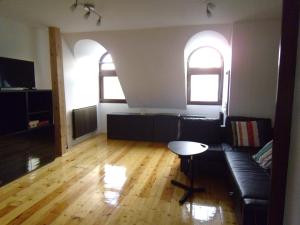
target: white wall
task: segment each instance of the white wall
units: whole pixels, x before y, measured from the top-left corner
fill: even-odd
[[[81,55],[75,57],[73,53],[63,38],[62,40],[63,61],[64,73],[65,95],[66,106],[67,132],[67,138],[68,148],[86,139],[99,132],[100,124],[97,125],[99,129],[95,132],[91,134],[86,135],[75,140],[73,140],[72,135],[72,110],[93,105],[98,105],[99,99],[99,93],[98,70],[98,63],[99,57],[94,62],[92,58]],[[100,114],[98,110],[98,118]],[[97,121],[100,121],[99,117]]]
[[[49,48],[48,32],[47,28],[34,28],[28,25],[22,23],[9,20],[8,19],[0,18],[0,56],[3,57],[18,59],[32,61],[34,61],[35,65],[35,71],[36,87],[39,89],[51,89],[51,76],[50,71]]]
[[[119,31],[65,34],[63,36],[70,48],[74,48],[75,44],[80,40],[87,39],[95,40],[106,48],[112,54],[116,66],[116,70],[126,97],[128,104],[99,104],[100,120],[100,128],[101,132],[106,132],[106,114],[112,112],[175,113],[198,114],[210,117],[218,117],[221,110],[221,106],[186,106],[186,93],[184,61],[184,50],[187,43],[190,38],[197,33],[204,30],[212,30],[221,33],[230,43],[232,29],[232,25],[212,25],[208,26],[193,26],[135,30]]]
[[[300,33],[299,31],[298,40],[298,48],[297,65],[295,85],[294,96],[294,100],[291,135],[290,150],[288,170],[287,184],[286,193],[285,211],[284,224],[287,225],[293,225],[300,224],[300,216],[299,212],[300,206],[300,188],[299,190],[300,184],[300,151]]]
[[[231,81],[229,107],[229,114],[231,115],[252,116],[274,118],[275,105],[276,99],[276,92],[278,69],[278,57],[280,34],[280,20],[268,20],[267,21],[247,22],[238,23],[233,25],[232,54],[232,62]]]
[[[211,25],[209,26],[194,26],[163,28],[134,30],[120,31],[110,31],[83,33],[65,34],[64,37],[72,48],[78,40],[85,39],[91,39],[98,42],[111,52],[116,66],[116,70],[126,98],[130,107],[163,108],[186,109],[186,92],[184,62],[184,51],[187,41],[195,34],[204,30],[213,30],[219,32],[229,41],[231,37],[232,25]]]

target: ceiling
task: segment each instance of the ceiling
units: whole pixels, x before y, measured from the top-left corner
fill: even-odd
[[[80,1],[95,3],[96,9],[102,16],[102,22],[101,26],[96,26],[97,17],[92,16],[88,19],[83,18],[84,11],[83,8],[77,8],[73,13],[69,7],[75,2],[72,0],[0,0],[0,16],[38,26],[55,26],[61,28],[62,32],[77,32],[90,31],[131,29],[161,27],[191,25],[209,24],[232,23],[237,21],[263,19],[280,18],[281,12],[281,4],[282,0],[210,0],[217,6],[212,11],[213,16],[209,18],[206,15],[206,6],[207,0],[98,0]]]

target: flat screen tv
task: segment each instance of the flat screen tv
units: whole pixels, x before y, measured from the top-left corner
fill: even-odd
[[[35,88],[34,62],[21,60],[0,57],[0,88],[6,89],[13,88],[21,88],[30,89]]]

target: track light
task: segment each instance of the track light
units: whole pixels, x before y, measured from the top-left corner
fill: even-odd
[[[84,18],[87,19],[90,17],[91,13],[96,14],[94,15],[98,16],[98,19],[96,24],[99,26],[101,25],[102,18],[100,14],[95,10],[95,5],[91,3],[82,3],[77,0],[75,0],[74,4],[72,4],[70,8],[71,8],[72,11],[76,11],[74,10],[79,6],[83,7],[83,9],[87,12],[84,14]]]
[[[89,18],[91,11],[87,11],[84,15],[84,18],[87,19]]]
[[[75,3],[70,7],[71,11],[74,11],[77,7],[77,5]]]
[[[101,19],[102,19],[100,15],[99,17],[96,24],[99,26],[101,25]]]
[[[73,3],[75,4],[72,4],[70,8],[71,10],[72,11],[73,11],[77,8],[78,2],[77,0]]]
[[[207,17],[212,17],[212,11],[216,6],[214,3],[210,2],[208,2],[206,6],[206,11]]]
[[[85,3],[83,4],[84,10],[89,11],[95,11],[95,6],[93,4],[89,3]]]
[[[211,17],[212,15],[211,11],[207,8],[206,11],[207,17]]]

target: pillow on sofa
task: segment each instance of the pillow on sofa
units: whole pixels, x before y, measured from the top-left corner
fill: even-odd
[[[258,152],[254,155],[252,156],[255,161],[263,168],[266,169],[270,169],[272,164],[272,152],[273,140],[271,140]]]
[[[243,147],[259,147],[260,145],[260,141],[258,127],[257,121],[232,121],[231,123],[233,138],[233,144],[234,146]]]
[[[226,119],[226,127],[225,131],[226,133],[224,137],[225,139],[224,141],[236,147],[242,147],[234,143],[233,136],[232,122],[238,122],[236,121],[245,122],[254,121],[258,124],[257,125],[259,140],[259,148],[263,147],[264,145],[272,139],[272,130],[271,119],[263,118],[250,117],[232,116],[228,116]],[[250,146],[246,147],[247,148]]]

